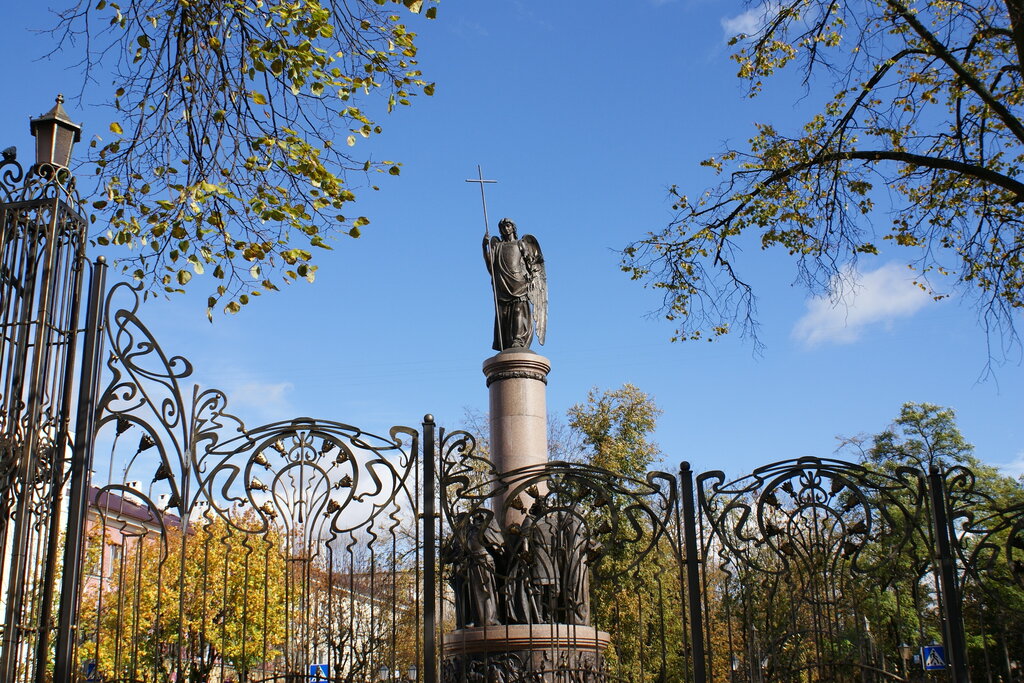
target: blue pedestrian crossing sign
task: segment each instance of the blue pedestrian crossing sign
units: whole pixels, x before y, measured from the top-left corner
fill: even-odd
[[[329,681],[329,664],[309,664],[309,681]]]
[[[928,646],[922,646],[921,651],[922,664],[925,671],[932,671],[945,670],[947,666],[944,649],[944,646],[936,645],[930,645]]]

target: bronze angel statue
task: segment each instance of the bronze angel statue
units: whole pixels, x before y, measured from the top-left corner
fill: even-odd
[[[548,301],[546,275],[543,256],[537,239],[530,234],[518,239],[515,224],[510,218],[502,218],[498,225],[501,237],[484,235],[483,246],[484,259],[491,277],[496,308],[493,349],[499,351],[510,349],[528,349],[535,333],[540,345],[545,343]]]

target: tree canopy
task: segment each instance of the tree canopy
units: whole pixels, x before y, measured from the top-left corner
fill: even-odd
[[[92,204],[102,228],[95,241],[127,248],[120,265],[151,292],[182,292],[195,275],[210,274],[216,281],[208,300],[208,315],[218,304],[235,313],[254,296],[287,282],[315,277],[314,251],[331,248],[328,240],[337,235],[357,236],[370,219],[350,213],[358,178],[374,189],[371,173],[399,175],[399,163],[373,160],[353,150],[359,141],[382,132],[375,117],[434,89],[417,68],[415,36],[390,7],[400,4],[431,19],[437,11],[420,0],[148,0],[123,2],[75,0],[60,16],[54,31],[61,39],[56,50],[84,47],[83,65],[91,81],[112,77],[110,140],[93,141],[95,163],[104,196]]]
[[[610,470],[629,477],[642,479],[651,465],[662,456],[659,446],[650,439],[662,411],[650,396],[632,384],[626,383],[620,389],[599,391],[596,387],[590,390],[584,402],[575,404],[567,411],[568,425],[582,455],[580,459],[593,466]]]
[[[798,280],[813,292],[834,291],[860,257],[894,251],[914,270],[918,284],[938,300],[958,290],[973,296],[985,331],[1018,342],[1013,323],[1024,303],[1024,231],[1022,227],[1024,136],[1022,73],[1024,66],[1024,10],[1014,1],[864,0],[837,3],[818,0],[784,0],[752,8],[762,16],[756,31],[733,38],[739,72],[753,97],[761,91],[766,78],[787,67],[800,69],[805,86],[818,91],[827,83],[835,93],[801,129],[785,130],[769,123],[759,124],[746,149],[729,148],[703,162],[723,179],[694,199],[673,187],[675,218],[668,226],[625,248],[622,266],[632,277],[664,292],[663,312],[678,325],[675,339],[715,338],[736,328],[757,338],[756,297],[739,259],[741,248],[782,249],[795,259]]]

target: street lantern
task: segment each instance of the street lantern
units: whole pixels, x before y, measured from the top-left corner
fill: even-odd
[[[418,666],[414,663],[409,666],[407,673],[407,677],[408,681],[413,682],[418,680]]]
[[[69,167],[73,147],[81,138],[81,127],[72,121],[62,105],[64,100],[63,95],[58,95],[55,106],[48,112],[37,118],[30,120],[30,132],[36,139],[36,165],[49,165],[65,168]]]
[[[378,681],[387,681],[389,678],[390,672],[389,668],[385,665],[381,665],[378,670]]]

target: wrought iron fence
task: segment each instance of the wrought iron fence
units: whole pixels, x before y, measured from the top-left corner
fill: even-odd
[[[1020,581],[1022,488],[1005,479],[1001,501],[966,467],[954,467],[944,472],[906,467],[880,467],[831,459],[803,458],[766,465],[733,480],[716,470],[694,477],[685,464],[682,473],[684,493],[693,484],[697,502],[685,520],[694,543],[686,555],[695,640],[703,641],[694,661],[696,681],[852,681],[923,680],[928,662],[921,661],[921,645],[943,645],[944,666],[934,673],[955,681],[1013,679],[1021,673],[1012,663],[1024,657],[1024,585]]]
[[[301,419],[249,428],[228,412],[223,392],[186,385],[193,368],[184,357],[166,354],[138,316],[138,293],[124,284],[110,292],[106,309],[109,382],[98,403],[98,443],[110,445],[90,495],[77,656],[81,680],[124,681],[236,680],[241,681],[387,681],[393,672],[422,670],[427,656],[423,642],[425,545],[419,528],[424,484],[418,430],[396,426],[384,437],[338,422]]]

